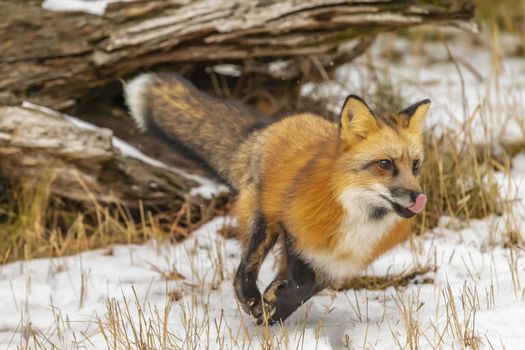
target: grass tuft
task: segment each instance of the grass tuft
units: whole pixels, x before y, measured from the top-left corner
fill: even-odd
[[[217,215],[224,215],[229,209],[229,197],[225,195],[209,200],[186,198],[182,204],[168,210],[160,210],[156,208],[145,208],[141,205],[139,209],[125,208],[119,205],[99,203],[80,203],[52,195],[52,176],[47,176],[38,180],[30,179],[22,179],[18,185],[8,188],[9,198],[0,201],[0,257],[2,263],[18,260],[25,260],[44,257],[57,257],[74,254],[87,250],[107,247],[120,243],[142,243],[151,239],[180,241],[203,224]],[[175,279],[175,275],[166,277]]]

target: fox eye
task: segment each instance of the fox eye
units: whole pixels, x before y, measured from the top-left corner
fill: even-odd
[[[383,159],[378,161],[378,165],[381,166],[379,167],[385,170],[392,170],[393,166],[392,161],[387,159]]]
[[[414,160],[412,164],[412,169],[413,173],[417,173],[420,167],[420,160]]]

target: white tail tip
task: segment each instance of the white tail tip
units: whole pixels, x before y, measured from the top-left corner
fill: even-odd
[[[127,82],[123,82],[125,101],[128,107],[130,114],[139,130],[145,131],[147,127],[146,112],[146,103],[147,101],[146,90],[153,80],[155,75],[151,73],[146,73],[138,76]]]

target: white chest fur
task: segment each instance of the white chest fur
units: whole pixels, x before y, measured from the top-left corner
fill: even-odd
[[[389,205],[378,194],[377,190],[348,189],[339,198],[346,212],[340,228],[339,240],[334,251],[311,254],[307,254],[307,258],[314,267],[324,272],[333,279],[338,280],[355,276],[364,269],[374,249],[383,236],[388,233],[399,218],[396,214],[390,211],[383,217],[375,219],[370,217],[370,211],[372,207]]]

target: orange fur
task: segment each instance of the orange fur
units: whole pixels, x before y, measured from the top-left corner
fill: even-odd
[[[331,254],[342,262],[350,261],[364,267],[376,258],[406,238],[410,231],[412,220],[399,218],[391,228],[381,236],[364,257],[355,255],[351,252],[337,249],[344,233],[342,222],[348,214],[339,199],[343,192],[349,188],[358,189],[378,185],[388,188],[394,186],[419,190],[418,177],[412,174],[412,160],[423,159],[422,119],[428,108],[427,103],[418,111],[416,124],[409,123],[405,116],[389,116],[390,121],[384,121],[371,115],[367,107],[360,102],[352,101],[353,106],[346,105],[343,110],[341,128],[318,116],[306,114],[287,118],[267,128],[260,137],[264,137],[261,166],[263,182],[259,197],[263,214],[270,223],[283,222],[295,239],[297,250],[301,253]],[[365,171],[361,170],[364,165],[385,158],[395,160],[400,174],[395,177],[375,164]],[[240,209],[245,205],[241,189]]]

